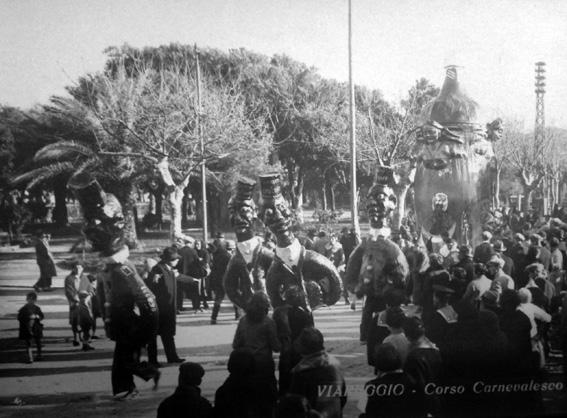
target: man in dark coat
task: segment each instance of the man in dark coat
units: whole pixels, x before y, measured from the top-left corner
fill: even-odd
[[[180,365],[179,370],[178,386],[173,394],[160,403],[157,413],[157,418],[183,418],[187,417],[198,418],[209,418],[213,416],[213,409],[211,403],[205,398],[201,396],[201,390],[199,386],[205,373],[203,367],[196,363],[188,362]]]
[[[52,281],[52,277],[57,276],[57,272],[51,251],[49,245],[49,241],[50,237],[48,233],[38,232],[37,241],[35,247],[37,264],[38,264],[40,271],[40,276],[33,288],[37,291],[47,291],[51,290]]]
[[[504,253],[508,250],[507,249],[502,240],[496,240],[493,246],[494,250],[499,257],[504,261],[504,266],[502,267],[502,271],[513,279],[515,279],[516,273],[514,263],[512,259]]]
[[[265,224],[276,237],[276,255],[267,274],[266,281],[267,290],[272,306],[276,308],[284,304],[282,293],[290,287],[295,285],[300,288],[303,301],[302,306],[308,310],[324,305],[330,306],[336,303],[340,297],[342,292],[341,279],[335,266],[326,257],[311,250],[306,250],[295,237],[291,231],[292,214],[281,192],[281,181],[277,173],[260,176],[262,200],[261,217]]]
[[[195,312],[199,310],[201,302],[200,289],[200,280],[202,280],[207,276],[207,272],[194,247],[195,240],[191,237],[185,236],[181,240],[185,244],[177,251],[180,258],[176,269],[183,275],[185,280],[181,281],[178,280],[178,290],[176,295],[177,307],[178,312],[183,310],[183,296],[184,294],[190,298],[192,303],[192,308]]]
[[[177,291],[176,276],[178,274],[175,268],[180,258],[177,250],[173,247],[166,247],[160,257],[160,262],[154,266],[150,272],[146,281],[149,289],[154,293],[159,311],[159,322],[158,333],[161,338],[168,363],[177,363],[185,361],[177,355],[174,338],[176,331],[176,295]],[[155,337],[148,345],[148,356],[150,363],[158,365],[157,356],[157,342]]]
[[[531,234],[530,239],[531,247],[537,248],[539,256],[537,261],[544,266],[545,270],[549,272],[551,265],[551,252],[542,244],[543,240],[543,237],[537,234]]]
[[[482,242],[475,247],[473,259],[474,262],[486,264],[495,253],[493,247],[491,243],[492,235],[489,231],[484,231],[482,234]]]
[[[234,250],[234,242],[229,241],[224,244],[216,241],[217,245],[211,244],[209,246],[212,256],[211,271],[209,277],[211,288],[214,294],[214,304],[211,316],[211,324],[216,324],[221,305],[225,295],[223,280],[231,255]],[[238,320],[238,309],[235,305],[235,316]]]
[[[117,399],[126,399],[138,395],[133,378],[134,374],[147,381],[153,379],[156,388],[161,373],[153,366],[139,362],[140,349],[156,336],[158,322],[158,311],[154,295],[145,285],[133,264],[128,260],[129,252],[124,239],[124,229],[125,223],[121,206],[115,196],[105,193],[97,181],[87,174],[81,173],[70,178],[69,186],[75,193],[81,205],[86,224],[83,231],[95,251],[100,251],[106,265],[101,282],[100,303],[104,310],[105,328],[109,337],[116,342],[112,367],[112,384],[113,392]]]
[[[274,257],[274,253],[263,245],[261,238],[255,235],[253,229],[253,224],[257,217],[256,205],[253,199],[253,193],[256,183],[248,178],[240,177],[228,205],[231,225],[236,235],[237,242],[235,250],[226,269],[224,279],[224,288],[229,298],[237,307],[244,309],[254,293],[258,291],[266,292],[266,274]]]

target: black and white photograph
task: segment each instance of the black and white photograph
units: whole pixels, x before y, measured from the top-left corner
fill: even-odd
[[[317,418],[567,417],[567,1],[551,0],[0,0],[0,371],[0,418]]]

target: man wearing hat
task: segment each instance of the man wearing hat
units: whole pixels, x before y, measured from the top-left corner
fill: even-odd
[[[52,284],[52,277],[57,276],[57,272],[52,253],[51,252],[49,244],[50,235],[39,230],[37,234],[35,249],[36,253],[36,260],[40,270],[40,276],[33,288],[37,291],[50,291]]]
[[[496,240],[493,245],[494,250],[499,257],[504,261],[504,265],[502,269],[504,273],[513,278],[515,275],[515,268],[513,260],[507,255],[505,253],[507,250],[502,240]]]
[[[404,254],[395,242],[390,239],[391,231],[389,227],[389,219],[396,204],[396,199],[392,189],[388,186],[393,180],[393,169],[380,166],[377,170],[375,181],[367,196],[367,204],[366,208],[370,223],[370,229],[369,236],[362,239],[361,243],[356,247],[350,256],[345,275],[345,284],[349,292],[354,293],[359,297],[365,295],[366,299],[362,315],[360,329],[360,342],[366,342],[372,319],[372,310],[381,311],[385,309],[384,295],[386,291],[393,288],[405,290],[406,282],[409,275],[409,266]]]
[[[238,181],[229,203],[229,212],[231,225],[236,235],[237,242],[224,276],[224,288],[229,298],[237,307],[244,309],[254,292],[261,291],[266,292],[265,277],[274,257],[274,253],[262,245],[262,239],[254,234],[253,224],[257,217],[256,205],[253,199],[253,194],[256,183],[248,178],[241,177]]]
[[[291,231],[292,219],[292,213],[281,192],[281,182],[279,174],[267,174],[260,177],[262,201],[261,210],[261,217],[265,224],[276,237],[275,257],[266,276],[266,287],[272,306],[276,308],[284,304],[283,293],[290,287],[295,285],[301,288],[302,306],[308,310],[324,305],[330,306],[336,303],[340,297],[342,292],[341,281],[338,271],[331,261],[324,256],[313,251],[305,249]]]
[[[191,362],[180,364],[179,369],[178,386],[173,394],[160,403],[158,409],[157,418],[182,418],[190,416],[196,418],[209,418],[213,416],[213,408],[210,402],[201,395],[201,390],[199,386],[205,373],[203,367],[199,364]]]
[[[177,296],[177,287],[176,276],[179,274],[175,268],[180,258],[177,249],[173,247],[166,247],[163,251],[160,257],[160,261],[151,270],[146,281],[149,288],[155,295],[159,312],[159,322],[158,333],[161,338],[168,363],[177,363],[185,361],[177,355],[174,338],[176,331],[176,316],[177,308],[176,304]],[[159,365],[157,358],[157,342],[155,337],[148,344],[148,354],[149,362],[156,365]]]
[[[184,295],[189,297],[191,301],[193,311],[196,312],[200,309],[201,300],[200,289],[200,280],[204,279],[207,275],[207,271],[199,256],[198,252],[195,248],[195,239],[185,235],[181,240],[182,244],[178,250],[180,258],[176,268],[183,275],[181,282],[178,277],[178,289],[176,298],[178,311],[183,311],[183,299]]]
[[[501,293],[503,289],[508,289],[513,290],[515,286],[514,280],[503,271],[503,268],[505,263],[503,259],[498,255],[493,255],[486,265],[487,267],[487,277],[492,280],[491,289],[497,290]]]
[[[100,251],[106,265],[102,275],[99,295],[107,336],[116,342],[112,367],[112,388],[116,399],[126,399],[137,396],[137,392],[133,377],[135,375],[147,381],[153,378],[156,388],[161,374],[155,367],[139,362],[139,350],[155,338],[158,324],[158,312],[155,297],[140,278],[135,267],[129,260],[129,251],[125,243],[124,231],[125,223],[121,205],[114,195],[105,193],[98,182],[85,172],[74,175],[67,184],[74,192],[81,206],[85,222],[83,232],[95,251]]]

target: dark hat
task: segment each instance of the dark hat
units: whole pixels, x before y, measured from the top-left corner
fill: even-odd
[[[488,290],[482,294],[481,299],[483,303],[487,306],[494,307],[498,307],[499,295],[498,291],[494,290]]]
[[[218,232],[215,234],[215,238],[217,239],[221,239],[225,238],[225,236],[223,232]]]
[[[179,377],[180,383],[183,383],[193,385],[199,385],[205,373],[204,369],[200,364],[191,362],[184,362],[179,367]]]
[[[448,287],[443,285],[438,285],[436,284],[432,286],[434,293],[449,294],[454,294],[455,292],[454,290]]]
[[[172,247],[166,247],[160,256],[160,259],[166,262],[174,260],[181,258],[180,257],[176,248]]]
[[[539,273],[544,271],[545,269],[545,267],[540,263],[532,263],[525,267],[525,270],[528,274],[534,272]]]
[[[303,355],[308,355],[320,351],[324,350],[324,339],[322,333],[317,329],[313,327],[303,328],[295,343],[297,351]]]
[[[252,200],[254,190],[256,182],[246,177],[240,177],[238,180],[233,192],[232,196],[229,202],[229,206],[237,205],[247,200]]]
[[[281,187],[281,179],[279,173],[267,173],[269,174],[259,175],[260,183],[262,201],[262,204],[272,203],[282,196]]]
[[[503,252],[507,250],[502,240],[497,240],[493,243],[493,247],[495,251],[499,252]]]
[[[227,240],[226,243],[226,249],[229,250],[235,250],[236,248],[236,244],[234,240]]]

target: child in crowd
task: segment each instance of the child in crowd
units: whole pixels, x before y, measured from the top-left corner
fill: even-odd
[[[40,307],[36,305],[37,299],[37,294],[34,292],[29,292],[26,297],[26,304],[18,311],[19,331],[19,338],[26,342],[27,352],[27,363],[33,363],[32,348],[32,340],[36,341],[37,353],[36,360],[42,360],[41,339],[43,335],[43,325],[41,321],[44,317]]]

